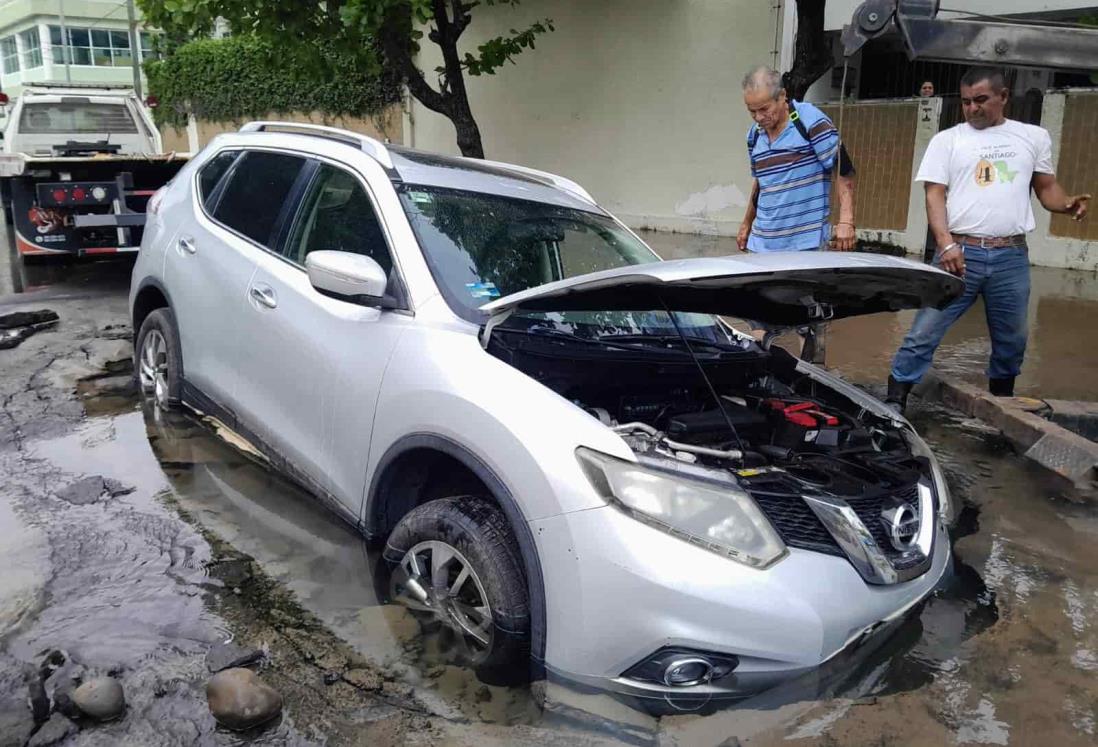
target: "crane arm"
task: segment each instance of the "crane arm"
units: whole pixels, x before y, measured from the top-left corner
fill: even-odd
[[[842,37],[845,56],[849,57],[871,39],[888,34],[899,33],[910,59],[923,59],[952,62],[1025,66],[1077,70],[1098,70],[1098,30],[1072,28],[1061,26],[937,18],[940,0],[866,0],[855,10],[851,24],[844,26]]]

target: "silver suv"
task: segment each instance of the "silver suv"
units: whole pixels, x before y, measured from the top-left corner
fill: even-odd
[[[183,405],[217,417],[369,538],[384,541],[392,599],[446,635],[455,652],[484,675],[534,672],[644,697],[713,697],[751,692],[822,663],[903,615],[933,590],[949,564],[949,494],[932,452],[900,415],[845,382],[729,325],[722,317],[749,319],[772,330],[846,316],[945,303],[959,291],[960,281],[935,269],[894,257],[813,252],[662,261],[641,240],[568,179],[520,167],[391,147],[343,130],[275,123],[253,123],[214,140],[153,198],[131,289],[136,366],[143,390],[163,408]]]

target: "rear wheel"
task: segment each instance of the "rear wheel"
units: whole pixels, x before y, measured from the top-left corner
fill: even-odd
[[[483,678],[495,682],[521,680],[528,674],[530,616],[525,578],[508,522],[496,505],[474,496],[461,496],[430,501],[409,512],[392,532],[385,548],[385,558],[392,566],[389,587],[391,600],[407,607],[419,621],[425,634],[436,631],[456,661],[473,666]]]
[[[174,316],[169,308],[159,308],[150,313],[142,323],[135,345],[135,375],[141,392],[144,397],[153,401],[158,408],[166,410],[177,408],[181,402],[182,376],[182,362]]]

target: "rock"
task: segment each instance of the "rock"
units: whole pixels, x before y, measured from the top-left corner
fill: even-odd
[[[209,708],[217,722],[230,729],[240,731],[262,724],[280,715],[283,703],[281,694],[265,683],[251,670],[240,668],[225,669],[214,675],[207,684],[206,690]]]
[[[43,680],[47,679],[58,669],[66,663],[67,658],[63,651],[57,650],[51,650],[44,658],[40,667],[39,672]]]
[[[485,686],[481,686],[476,692],[474,696],[476,702],[481,703],[490,702],[492,699],[492,692]]]
[[[121,715],[125,708],[125,700],[122,686],[117,680],[110,677],[98,677],[86,681],[74,690],[72,694],[72,700],[82,713],[101,721],[111,720]]]
[[[116,480],[96,475],[80,479],[55,493],[56,497],[73,505],[86,505],[94,503],[105,497],[115,497],[133,492],[135,488],[126,485]]]
[[[59,321],[59,317],[57,313],[51,310],[45,309],[36,311],[22,312],[14,312],[0,315],[0,329],[10,329],[32,325]]]
[[[725,740],[720,743],[717,747],[741,747],[741,741],[735,736],[730,736]]]
[[[0,709],[0,747],[23,747],[35,728],[35,722],[31,711],[21,704],[14,705],[10,708]]]
[[[60,742],[78,731],[77,725],[62,714],[54,714],[34,735],[27,743],[27,747],[46,747]]]
[[[50,702],[45,690],[44,683],[38,671],[31,666],[27,666],[24,671],[24,680],[28,689],[28,702],[34,721],[40,723],[48,719],[50,711]]]
[[[214,645],[206,655],[206,663],[210,673],[216,673],[226,669],[242,667],[255,662],[263,657],[263,651],[250,647],[239,646],[233,643],[225,643]]]
[[[372,670],[361,668],[347,670],[343,675],[343,679],[350,684],[358,689],[375,692],[381,690],[383,683],[382,679],[379,674]]]

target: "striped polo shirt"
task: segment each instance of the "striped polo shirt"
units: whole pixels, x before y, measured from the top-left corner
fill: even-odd
[[[839,140],[836,128],[824,113],[810,104],[794,102],[795,109],[810,139],[806,141],[791,120],[772,143],[764,130],[753,136],[757,125],[753,125],[748,135],[752,174],[759,182],[759,195],[756,215],[748,241],[748,250],[758,252],[817,250],[830,238],[830,175],[837,156]]]

